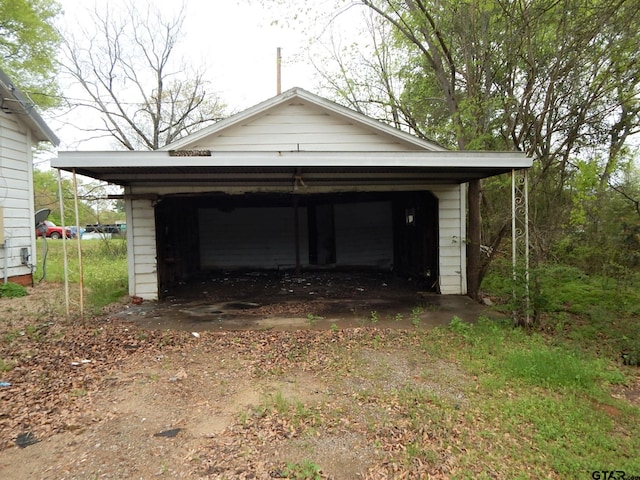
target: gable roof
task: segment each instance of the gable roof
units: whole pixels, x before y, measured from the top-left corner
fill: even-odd
[[[21,122],[25,124],[31,131],[37,141],[47,141],[56,146],[60,145],[60,141],[38,113],[33,102],[27,99],[4,72],[0,68],[0,111],[5,114],[12,114],[20,117]]]
[[[367,140],[377,136],[378,142],[392,143],[398,145],[402,150],[445,151],[445,149],[436,143],[427,141],[393,127],[300,88],[296,87],[218,122],[212,125],[159,149],[164,151],[185,150],[196,148],[210,148],[215,150],[217,140],[238,127],[245,127],[259,121],[267,115],[280,112],[284,109],[292,110],[296,107],[301,107],[307,111],[311,110],[341,122],[342,130],[347,124],[353,130],[358,129],[369,133]],[[291,138],[294,146],[298,142],[294,141],[296,136],[292,134]],[[302,149],[308,149],[305,144]],[[275,148],[276,151],[284,148]]]
[[[94,151],[58,152],[58,158],[51,160],[51,166],[123,186],[143,186],[151,188],[166,186],[196,188],[201,185],[212,188],[242,188],[259,191],[269,188],[281,189],[289,187],[293,178],[304,174],[305,180],[321,188],[351,188],[355,185],[412,185],[457,184],[531,167],[533,161],[521,152],[493,152],[449,151],[434,143],[425,141],[296,87],[156,151]],[[309,144],[301,143],[302,148],[295,148],[301,136],[312,135],[314,126],[329,132],[329,141],[307,148]],[[360,140],[347,145],[330,141],[331,135],[339,135],[343,127]],[[261,136],[270,140],[271,135],[281,135],[276,142],[252,141]],[[308,120],[303,134],[295,120]],[[273,123],[268,117],[285,117],[285,122]]]

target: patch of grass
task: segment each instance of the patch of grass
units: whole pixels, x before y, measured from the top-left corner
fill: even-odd
[[[528,334],[520,329],[514,328],[507,322],[500,322],[481,317],[476,324],[466,323],[455,316],[448,328],[464,340],[469,367],[475,372],[487,371],[500,376],[507,382],[521,382],[531,386],[538,386],[554,389],[563,389],[576,390],[594,393],[602,392],[603,385],[625,383],[625,375],[614,365],[607,361],[576,350],[567,345],[552,345],[546,337],[536,333]]]
[[[615,465],[616,469],[636,472],[640,467],[640,461],[635,454],[640,443],[637,438],[639,429],[636,424],[623,427],[626,415],[621,412],[617,420],[597,407],[597,403],[585,396],[565,393],[555,394],[543,389],[534,389],[521,391],[509,398],[503,398],[499,409],[493,411],[498,425],[509,425],[514,434],[518,435],[523,445],[528,445],[523,449],[524,457],[533,462],[536,457],[543,457],[547,466],[562,478],[575,477],[576,472],[594,470],[601,466]],[[493,407],[486,406],[488,411]],[[637,416],[637,412],[631,416]]]
[[[4,342],[8,343],[12,343],[15,340],[20,336],[21,336],[21,330],[17,329],[13,329],[6,332],[3,337]]]
[[[274,407],[277,412],[281,415],[288,413],[290,405],[289,400],[285,398],[281,391],[279,391],[272,395],[268,398],[267,405]]]
[[[86,290],[87,307],[97,311],[104,306],[116,301],[128,292],[128,278],[126,248],[126,239],[110,239],[108,240],[82,240],[81,244],[82,252],[83,277]],[[64,266],[62,241],[47,241],[48,249],[46,264],[46,280],[53,282],[64,282]],[[66,241],[69,280],[72,284],[80,282],[77,241]],[[43,272],[41,255],[37,272]]]
[[[519,465],[528,465],[527,476],[547,476],[551,472],[562,478],[576,477],[576,472],[590,472],[604,466],[632,472],[640,471],[640,461],[634,453],[640,449],[640,409],[612,397],[609,392],[612,385],[626,383],[625,370],[610,361],[543,334],[526,332],[511,325],[510,321],[494,321],[483,317],[473,324],[454,318],[448,327],[425,333],[421,343],[425,350],[453,360],[474,375],[476,387],[464,394],[474,398],[471,404],[461,403],[458,408],[440,400],[438,404],[440,419],[433,412],[434,399],[425,396],[422,400],[405,392],[406,400],[400,401],[410,416],[415,431],[421,423],[434,431],[444,428],[437,437],[446,439],[447,432],[460,431],[456,440],[466,445],[459,475],[478,478],[492,473],[498,464],[500,476],[519,476]],[[428,462],[428,443],[418,449],[415,440],[407,451],[423,462]],[[456,441],[450,445],[455,449]]]
[[[637,351],[640,357],[640,347],[635,339],[640,338],[640,322],[636,321],[640,313],[640,274],[624,275],[623,280],[619,276],[589,275],[577,268],[564,265],[545,265],[531,270],[531,302],[538,317],[538,329],[570,342],[580,349],[587,349],[620,361],[620,353]],[[512,301],[513,283],[510,263],[503,261],[499,261],[493,264],[489,273],[483,282],[482,289],[496,300],[498,309],[509,313],[513,309]]]
[[[320,467],[315,463],[309,460],[304,460],[300,462],[289,462],[281,470],[280,474],[286,478],[298,480],[320,480],[322,477]]]
[[[10,282],[0,284],[0,297],[11,298],[23,297],[28,295],[26,288],[18,284]]]
[[[245,411],[243,411],[239,413],[238,418],[239,423],[243,426],[247,426],[249,421],[249,412]]]
[[[378,323],[378,319],[379,320],[377,311],[373,310],[370,313],[370,322],[375,325],[376,324]]]
[[[286,419],[297,428],[304,426],[308,429],[319,425],[321,421],[316,410],[306,405],[302,401],[295,399],[290,399],[284,396],[281,391],[267,395],[262,403],[256,408],[254,413],[258,416],[263,416],[269,412],[277,414],[281,418]]]
[[[310,325],[308,326],[313,326],[319,321],[324,319],[324,317],[320,316],[311,313],[307,315],[307,323]]]
[[[70,391],[69,394],[70,397],[75,397],[77,398],[86,396],[88,392],[87,391],[86,389],[80,388],[75,388]]]
[[[42,339],[41,329],[34,325],[27,325],[24,331],[26,336],[35,341],[41,341]]]
[[[607,370],[605,363],[598,359],[588,359],[575,352],[561,348],[539,345],[535,347],[521,347],[505,353],[502,362],[504,374],[508,377],[517,378],[529,384],[550,388],[566,388],[576,390],[592,390],[598,387],[601,381],[609,383],[624,383],[625,379],[624,375],[618,370]]]
[[[0,372],[7,372],[12,370],[15,366],[15,362],[14,362],[10,360],[6,360],[2,358],[0,358]]]

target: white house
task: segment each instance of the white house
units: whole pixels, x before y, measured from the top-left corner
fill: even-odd
[[[178,282],[187,281],[192,274],[212,269],[281,269],[342,268],[391,269],[426,279],[433,290],[445,294],[466,294],[465,256],[466,181],[531,167],[531,160],[516,152],[452,152],[298,88],[294,88],[157,151],[111,152],[60,152],[52,166],[124,186],[127,222],[130,295],[156,300]]]
[[[33,146],[39,142],[47,141],[56,146],[60,142],[37,112],[33,103],[24,96],[14,85],[6,74],[0,69],[0,266],[5,284],[9,281],[25,285],[31,285],[33,281],[33,272],[36,261],[36,241],[33,181]]]

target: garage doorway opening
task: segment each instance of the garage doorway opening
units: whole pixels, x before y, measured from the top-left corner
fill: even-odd
[[[157,203],[155,210],[159,292],[161,298],[171,295],[173,290],[185,284],[202,278],[210,272],[239,271],[329,271],[387,272],[421,281],[425,290],[438,292],[438,200],[430,191],[415,192],[339,193],[312,195],[273,194],[165,196]]]

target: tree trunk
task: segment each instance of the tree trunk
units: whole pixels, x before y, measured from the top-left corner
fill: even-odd
[[[481,217],[480,213],[481,195],[481,180],[471,180],[468,186],[468,214],[467,237],[467,292],[468,296],[474,299],[478,299],[480,286],[482,265],[481,260]]]

